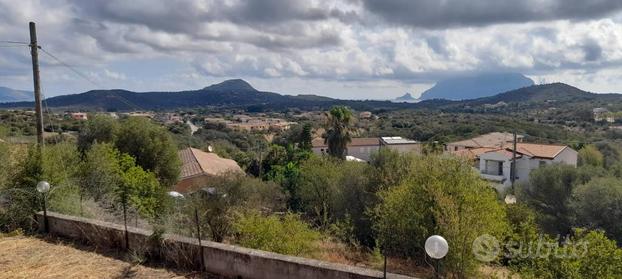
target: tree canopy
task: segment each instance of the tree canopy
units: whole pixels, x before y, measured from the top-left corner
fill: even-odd
[[[328,146],[328,154],[336,158],[345,159],[347,152],[347,144],[351,142],[352,118],[352,112],[349,108],[342,106],[336,106],[331,109],[328,115],[327,125],[326,129],[325,142]]]

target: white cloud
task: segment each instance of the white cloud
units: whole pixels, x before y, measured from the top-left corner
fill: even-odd
[[[85,73],[97,73],[95,78],[112,87],[139,90],[185,88],[230,77],[246,78],[264,85],[274,84],[274,91],[306,91],[299,85],[306,84],[322,88],[332,96],[351,96],[355,86],[365,85],[370,88],[363,97],[378,98],[424,88],[444,77],[466,72],[515,71],[552,81],[556,78],[576,84],[588,90],[622,92],[622,84],[616,82],[622,59],[622,13],[609,15],[601,6],[590,7],[591,17],[576,17],[573,10],[529,19],[529,7],[547,5],[555,8],[558,0],[532,0],[530,6],[522,4],[520,12],[528,14],[520,24],[517,20],[477,22],[453,22],[449,19],[429,28],[406,21],[395,21],[384,18],[378,11],[351,0],[313,1],[262,0],[255,3],[241,0],[229,1],[196,0],[172,1],[107,1],[97,2],[64,0],[40,1],[28,0],[20,1],[0,0],[0,39],[28,41],[27,23],[31,20],[37,21],[41,46]],[[0,85],[27,88],[30,73],[28,52],[0,49]],[[64,93],[89,89],[93,86],[42,54],[46,85]],[[138,70],[143,60],[176,61],[177,69],[162,69],[151,77],[144,77],[151,69]],[[316,93],[312,87],[305,93]],[[478,5],[487,1],[477,0]],[[444,29],[438,26],[453,26]]]

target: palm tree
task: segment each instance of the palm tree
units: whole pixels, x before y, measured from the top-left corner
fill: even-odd
[[[344,106],[335,106],[330,111],[328,115],[327,130],[325,137],[325,142],[328,146],[328,154],[336,158],[345,159],[347,152],[347,144],[351,142],[352,118],[352,111],[348,108]]]

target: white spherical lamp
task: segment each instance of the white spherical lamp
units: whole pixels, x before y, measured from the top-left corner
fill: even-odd
[[[442,236],[436,235],[431,235],[425,242],[425,250],[426,252],[431,258],[436,259],[441,259],[447,255],[449,247],[447,242]]]
[[[40,181],[36,186],[36,190],[41,193],[47,193],[50,189],[50,184],[46,181]]]

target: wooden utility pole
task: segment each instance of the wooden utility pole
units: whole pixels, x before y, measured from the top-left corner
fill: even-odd
[[[30,33],[30,44],[32,60],[33,77],[34,87],[34,94],[35,104],[36,120],[37,142],[40,148],[43,144],[43,126],[42,107],[41,96],[40,81],[39,72],[38,53],[38,49],[36,31],[35,23],[30,21],[29,25]]]
[[[512,191],[514,191],[514,186],[516,174],[516,157],[517,139],[517,135],[515,129],[513,132],[513,149],[512,154],[511,173],[511,183]]]

